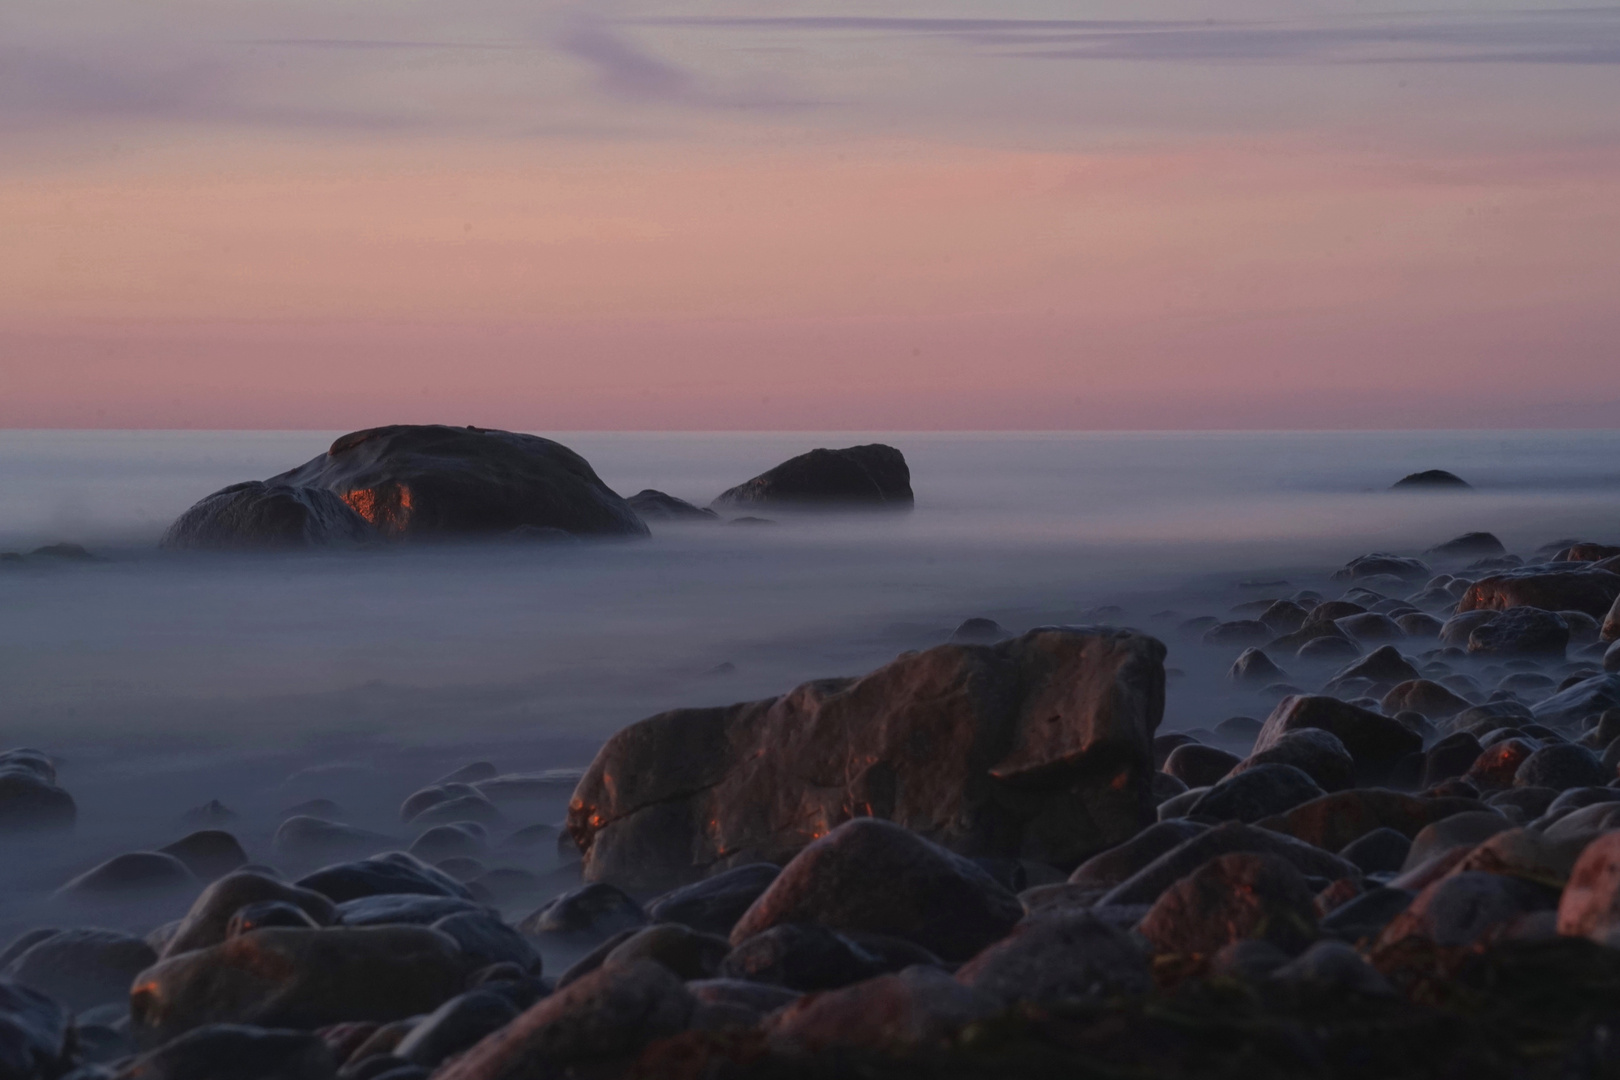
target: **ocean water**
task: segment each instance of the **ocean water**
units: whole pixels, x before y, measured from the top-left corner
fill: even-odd
[[[78,836],[0,854],[24,893],[36,897],[108,854],[174,839],[184,810],[217,797],[243,815],[237,830],[259,857],[284,808],[313,795],[337,800],[353,824],[401,832],[396,806],[406,793],[467,760],[486,757],[508,772],[582,766],[611,731],[659,710],[772,696],[807,678],[865,672],[901,652],[943,642],[964,617],[991,616],[1010,629],[1103,619],[1159,633],[1171,647],[1167,730],[1269,708],[1220,680],[1235,650],[1212,650],[1174,634],[1178,620],[1303,587],[1330,588],[1329,571],[1372,549],[1415,553],[1465,531],[1489,529],[1520,554],[1562,537],[1620,541],[1620,432],[981,434],[902,433],[549,434],[584,454],[610,486],[626,495],[651,486],[697,503],[807,448],[883,440],[902,449],[911,466],[917,506],[911,514],[784,519],[773,525],[655,525],[652,539],[560,545],[459,544],[410,549],[259,555],[175,554],[156,549],[163,528],[194,500],[230,482],[268,476],[322,453],[337,432],[82,432],[0,431],[0,551],[75,541],[97,555],[92,563],[0,564],[0,729],[9,745],[34,745],[60,757],[62,782],[81,804]],[[1470,492],[1389,492],[1402,474],[1430,468],[1452,469],[1475,485]],[[564,794],[532,815],[559,821]]]

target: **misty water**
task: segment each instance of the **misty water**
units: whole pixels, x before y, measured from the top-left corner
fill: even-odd
[[[156,548],[164,527],[190,503],[225,484],[279,473],[322,452],[337,432],[0,432],[0,551],[65,541],[89,547],[93,562],[0,562],[0,728],[7,746],[34,745],[58,758],[61,783],[80,804],[76,833],[9,842],[0,931],[67,917],[47,897],[62,881],[119,851],[152,848],[183,835],[182,812],[215,798],[242,815],[232,826],[255,858],[270,861],[269,839],[287,807],[314,797],[335,800],[347,822],[411,840],[397,807],[408,793],[466,762],[486,758],[508,773],[580,767],[617,728],[663,709],[772,696],[810,677],[863,673],[903,651],[943,643],[966,616],[990,616],[1014,632],[1043,624],[1105,621],[1141,627],[1170,645],[1167,730],[1205,725],[1237,713],[1263,717],[1271,703],[1221,680],[1237,650],[1208,648],[1174,630],[1180,620],[1305,587],[1343,592],[1327,575],[1352,557],[1377,549],[1413,554],[1467,530],[1491,530],[1519,555],[1560,538],[1620,540],[1620,432],[1139,434],[570,434],[555,436],[587,457],[608,484],[625,496],[649,486],[704,505],[720,491],[810,447],[882,440],[902,448],[912,468],[914,513],[782,519],[773,524],[656,525],[651,540],[561,544],[477,544],[266,555],[171,553]],[[1404,473],[1449,468],[1475,485],[1470,492],[1389,492]],[[511,827],[561,820],[567,786],[510,811]],[[71,915],[79,923],[139,924],[140,917],[123,910]]]

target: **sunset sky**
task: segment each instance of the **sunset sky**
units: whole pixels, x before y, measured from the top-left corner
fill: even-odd
[[[530,0],[15,0],[0,9],[0,427],[350,428],[397,421],[437,421],[530,429],[888,429],[1613,427],[1620,412],[1620,9],[1518,4],[1244,0],[1218,5],[1136,0],[606,2],[573,7]]]

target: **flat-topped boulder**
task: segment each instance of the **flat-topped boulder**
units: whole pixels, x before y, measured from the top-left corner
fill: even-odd
[[[1458,600],[1458,613],[1480,610],[1498,611],[1521,606],[1538,608],[1551,612],[1567,610],[1579,611],[1602,620],[1620,596],[1620,575],[1603,570],[1590,563],[1569,562],[1537,565],[1484,577],[1474,582]]]
[[[736,509],[852,507],[907,510],[914,505],[909,468],[900,450],[883,444],[869,444],[839,449],[819,448],[793,458],[719,495],[711,506]]]
[[[778,698],[716,708],[675,710],[632,725],[610,739],[582,778],[569,807],[568,828],[584,855],[585,878],[653,892],[748,862],[784,862],[843,822],[862,815],[890,819],[961,855],[1030,858],[1064,867],[1129,838],[1151,821],[1152,736],[1163,714],[1164,645],[1137,632],[1104,628],[1043,628],[995,645],[950,644],[903,656],[865,677],[811,681]]]
[[[557,442],[534,435],[481,428],[434,425],[393,425],[354,432],[336,440],[327,452],[297,468],[262,481],[235,485],[209,496],[184,513],[164,537],[164,546],[183,548],[298,547],[355,539],[408,540],[505,536],[646,536],[647,526],[627,502],[606,486],[584,458]]]

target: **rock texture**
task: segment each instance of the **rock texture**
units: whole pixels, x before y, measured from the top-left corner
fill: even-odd
[[[881,444],[869,444],[839,449],[817,449],[798,456],[720,494],[711,505],[718,508],[739,508],[756,509],[841,506],[910,510],[914,503],[908,466],[900,450]]]
[[[971,855],[1025,857],[1068,866],[1128,838],[1152,820],[1150,743],[1163,711],[1163,645],[1129,630],[1046,628],[993,646],[947,645],[902,657],[866,677],[810,682],[779,698],[722,708],[676,710],[633,725],[609,739],[581,781],[569,806],[568,827],[585,858],[585,877],[651,891],[696,880],[711,872],[749,862],[784,862],[817,838],[857,815],[891,819],[952,850]]]
[[[359,542],[376,538],[375,530],[338,493],[272,482],[251,481],[231,485],[207,496],[186,510],[167,530],[160,544],[171,549],[297,548]]]

